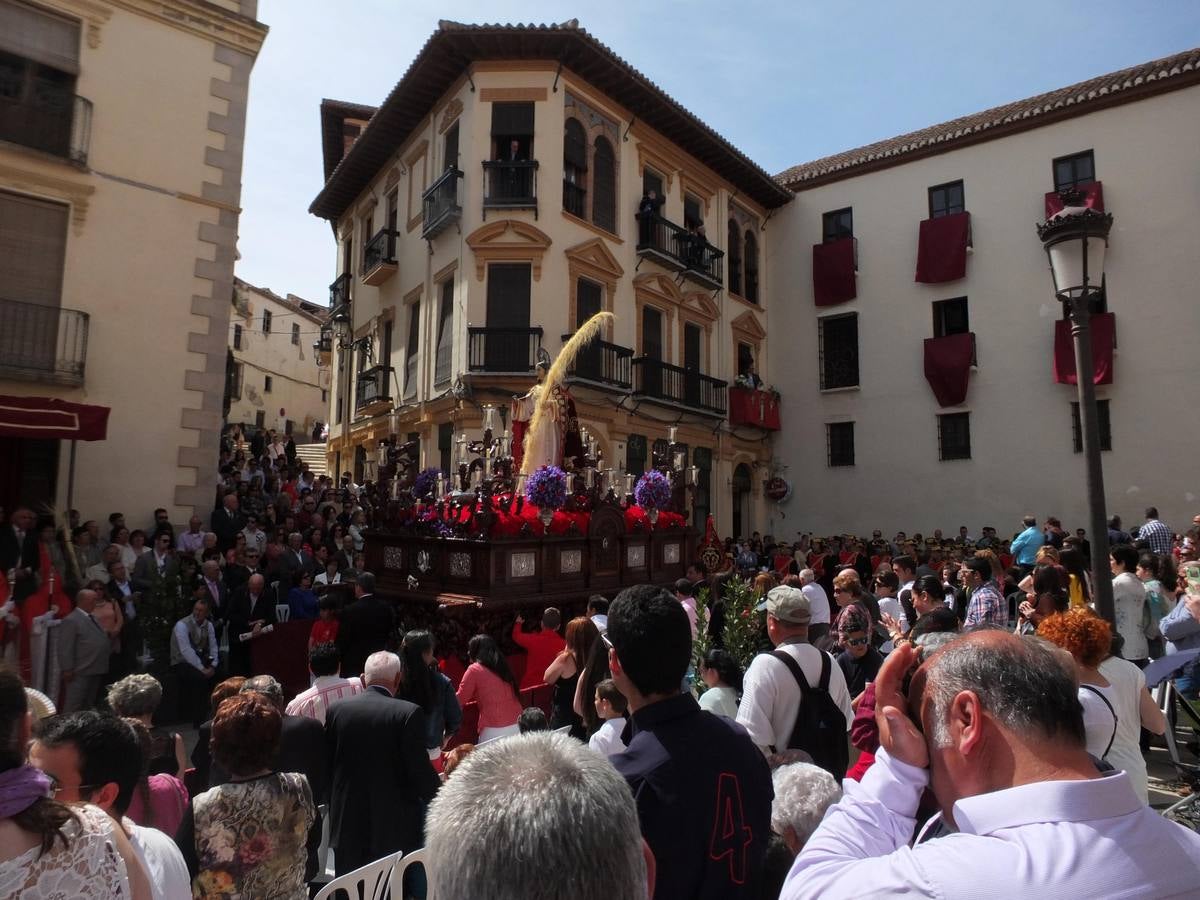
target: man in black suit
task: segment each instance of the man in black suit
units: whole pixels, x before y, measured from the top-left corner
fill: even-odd
[[[0,525],[0,577],[6,577],[9,570],[16,569],[16,580],[13,599],[19,602],[34,592],[37,586],[35,577],[39,568],[38,536],[35,528],[36,518],[32,510],[21,507],[13,511],[8,525]]]
[[[288,535],[288,547],[279,554],[277,561],[279,579],[284,597],[290,588],[297,584],[299,574],[306,572],[316,575],[315,562],[311,554],[303,549],[303,536],[298,532],[294,532]]]
[[[210,559],[202,565],[200,579],[209,600],[209,617],[212,621],[219,641],[230,616],[231,607],[229,590],[222,577],[219,563],[215,560]]]
[[[365,692],[329,706],[325,728],[332,782],[330,805],[330,845],[335,851],[336,872],[339,876],[393,852],[414,850],[423,845],[424,808],[440,786],[425,749],[425,715],[417,705],[394,697],[401,683],[400,659],[391,652],[376,652],[365,661]]]
[[[343,660],[341,672],[344,677],[352,677],[363,673],[366,659],[373,653],[384,649],[391,636],[394,623],[393,611],[386,603],[374,595],[375,577],[371,572],[359,573],[354,589],[356,600],[343,610],[336,641]]]
[[[217,535],[217,546],[223,553],[236,545],[236,534],[245,528],[245,521],[238,509],[239,503],[236,491],[228,491],[223,498],[221,507],[213,512],[210,523],[210,530]]]
[[[275,598],[267,591],[263,574],[252,575],[246,585],[234,592],[230,603],[229,624],[230,669],[232,675],[249,675],[251,670],[251,642],[257,639],[265,626],[276,624]],[[248,632],[255,636],[245,641],[240,640],[240,636]]]

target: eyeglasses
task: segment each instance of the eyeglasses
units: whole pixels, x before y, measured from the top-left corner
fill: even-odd
[[[50,789],[52,795],[56,797],[62,790],[74,790],[80,792],[88,791],[96,789],[102,785],[94,784],[85,784],[72,787],[63,785],[54,780]]]
[[[848,646],[856,647],[868,644],[869,638],[864,636],[860,638],[850,638],[845,641]]]

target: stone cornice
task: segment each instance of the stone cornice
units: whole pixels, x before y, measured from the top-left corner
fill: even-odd
[[[205,0],[108,0],[109,4],[147,17],[192,34],[256,57],[260,50],[268,32],[267,26],[250,18],[232,12]],[[71,4],[81,0],[65,0]]]

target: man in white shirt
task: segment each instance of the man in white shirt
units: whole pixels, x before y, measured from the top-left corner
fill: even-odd
[[[110,544],[102,551],[100,563],[90,566],[85,570],[84,577],[85,584],[94,580],[106,585],[109,583],[111,575],[109,570],[112,564],[120,560],[121,556],[121,549],[119,545]]]
[[[1130,545],[1118,545],[1110,548],[1110,568],[1113,575],[1112,588],[1113,592],[1116,630],[1123,640],[1121,655],[1141,668],[1149,662],[1149,646],[1143,626],[1143,610],[1146,603],[1146,589],[1135,573],[1138,561],[1138,552]]]
[[[760,654],[754,658],[745,674],[742,700],[738,710],[737,722],[745,728],[756,745],[767,754],[787,748],[800,709],[801,689],[788,665],[770,654]],[[815,687],[820,681],[825,653],[808,643],[808,630],[811,614],[809,598],[799,589],[782,585],[772,589],[758,609],[766,611],[768,636],[776,648],[790,655],[798,664],[809,685]],[[840,666],[831,664],[828,692],[844,715],[847,731],[854,716],[850,695]]]
[[[215,629],[209,617],[209,604],[202,581],[193,592],[193,606],[191,614],[175,623],[170,646],[170,663],[180,683],[181,694],[186,701],[192,717],[193,727],[198,730],[200,723],[209,716],[208,704],[215,672],[219,663],[219,650]]]
[[[792,867],[781,900],[838,896],[916,896],[949,898],[1080,897],[1193,897],[1200,882],[1200,835],[1161,817],[1137,797],[1125,772],[1100,775],[1088,754],[1073,667],[1055,647],[996,629],[963,636],[939,651],[915,673],[906,697],[903,680],[919,658],[908,644],[890,655],[875,680],[880,746],[876,760],[860,782],[844,782],[845,798],[830,809]],[[920,796],[931,785],[942,812],[924,830],[940,825],[953,833],[910,845]]]
[[[249,512],[246,516],[246,524],[243,530],[243,534],[245,535],[247,548],[256,547],[261,554],[265,549],[267,541],[267,535],[259,526],[257,516]]]
[[[194,555],[202,548],[204,535],[201,516],[193,515],[189,520],[189,529],[178,536],[177,543],[177,549],[181,554]]]
[[[30,750],[30,762],[51,777],[57,789],[56,799],[72,805],[90,803],[104,811],[125,834],[134,849],[142,870],[131,874],[131,879],[148,878],[151,897],[155,900],[170,900],[190,896],[190,878],[182,853],[171,837],[156,829],[137,825],[125,815],[138,784],[144,760],[139,739],[131,726],[109,713],[90,711],[53,717],[39,723],[36,738]]]
[[[309,667],[314,679],[313,686],[299,694],[288,703],[285,711],[287,715],[312,718],[324,725],[328,708],[335,703],[361,693],[364,688],[359,678],[344,678],[340,676],[340,653],[333,642],[316,645],[309,653]]]
[[[800,571],[801,591],[809,600],[811,615],[808,634],[809,642],[815,642],[826,635],[829,631],[831,626],[831,614],[829,597],[823,587],[817,582],[814,569],[806,568]]]

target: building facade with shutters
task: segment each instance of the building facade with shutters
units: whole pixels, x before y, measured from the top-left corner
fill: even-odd
[[[246,435],[257,429],[270,429],[279,434],[292,434],[298,444],[310,442],[314,430],[325,423],[329,402],[330,368],[316,366],[314,344],[328,315],[329,310],[291,294],[285,298],[235,277],[226,387],[226,423],[242,426]]]
[[[1200,52],[1195,50],[790,169],[778,178],[796,194],[769,228],[770,332],[791,336],[787,354],[772,354],[768,371],[788,402],[777,447],[796,489],[786,517],[815,532],[924,531],[993,525],[1003,534],[1018,530],[1021,515],[1057,516],[1070,528],[1087,525],[1087,504],[1070,331],[1053,293],[1047,258],[1034,227],[1058,205],[1056,190],[1079,187],[1086,202],[1114,215],[1105,268],[1105,291],[1091,319],[1108,510],[1136,525],[1149,504],[1178,530],[1185,530],[1196,510],[1200,470],[1194,449],[1200,430],[1188,412],[1200,319],[1192,262],[1200,242]]]
[[[772,356],[767,340],[769,282],[764,246],[770,215],[791,198],[773,179],[574,23],[551,27],[467,26],[443,22],[379,109],[334,101],[321,105],[326,182],[310,211],[333,222],[338,242],[337,278],[330,287],[332,312],[345,320],[345,339],[332,338],[329,466],[369,478],[378,442],[389,437],[393,412],[402,438],[419,440],[421,465],[449,469],[456,434],[480,435],[483,404],[495,404],[507,416],[510,400],[532,387],[538,348],[555,355],[581,322],[603,309],[615,313],[615,324],[577,360],[569,382],[580,420],[598,438],[607,466],[636,475],[647,469],[673,425],[700,475],[692,506],[697,526],[712,512],[722,533],[762,531],[769,515],[761,486],[771,463],[774,397],[732,384],[753,365],[764,373]],[[659,200],[639,216],[639,206],[651,190]]]
[[[0,437],[0,504],[79,509],[86,520],[120,510],[139,522],[163,505],[177,523],[212,506],[229,338],[248,78],[267,29],[255,20],[256,0],[36,0],[0,0],[0,393],[8,427],[34,422],[36,438]],[[72,441],[80,409],[56,406],[60,401],[109,409],[105,439]]]

